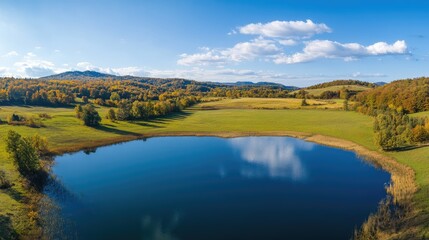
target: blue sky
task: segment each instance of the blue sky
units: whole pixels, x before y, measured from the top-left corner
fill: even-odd
[[[38,77],[69,70],[93,70],[120,75],[132,75],[158,77],[179,77],[204,81],[271,81],[291,85],[302,86],[334,79],[357,79],[374,82],[429,75],[429,16],[429,1],[305,1],[206,0],[108,1],[67,1],[41,0],[37,1],[5,0],[0,2],[0,76]]]

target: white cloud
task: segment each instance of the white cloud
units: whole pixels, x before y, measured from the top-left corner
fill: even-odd
[[[30,58],[37,57],[35,56],[37,55],[32,52],[28,52],[25,57]]]
[[[407,54],[407,46],[404,40],[397,41],[393,44],[388,44],[384,42],[379,42],[372,45],[366,46],[356,43],[344,43],[346,44],[328,40],[315,40],[313,41],[308,41],[302,52],[296,53],[292,55],[279,55],[274,61],[275,63],[280,64],[284,63],[289,64],[313,61],[314,60],[324,58],[339,58],[348,61],[355,60],[362,57],[371,56],[390,55]]]
[[[237,31],[235,30],[233,30],[229,32],[228,31],[227,35],[233,35],[237,34]]]
[[[15,63],[14,66],[18,75],[18,76],[25,77],[40,77],[50,75],[55,73],[59,70],[55,68],[55,64],[49,61],[34,59],[26,59],[26,60],[18,62]]]
[[[182,54],[177,62],[180,65],[188,66],[195,65],[211,65],[215,64],[220,65],[224,64],[228,62],[240,62],[246,60],[251,60],[260,57],[264,57],[278,54],[281,52],[281,48],[276,45],[274,41],[261,38],[257,38],[252,40],[248,42],[244,42],[238,43],[231,48],[220,50],[210,49],[206,48],[202,48],[203,53],[191,54]]]
[[[304,21],[273,21],[265,24],[261,23],[253,23],[237,28],[241,34],[258,35],[266,37],[279,38],[307,38],[311,37],[316,34],[331,32],[331,30],[326,24],[322,23],[319,24],[309,20]]]
[[[288,46],[292,46],[298,44],[298,42],[292,39],[280,39],[282,40],[278,40],[278,41],[281,45]]]
[[[373,55],[395,54],[403,54],[407,52],[407,46],[405,41],[404,40],[400,40],[393,43],[395,44],[390,45],[385,42],[379,42],[374,44],[367,47],[368,52]]]
[[[117,75],[126,76],[126,75],[135,76],[145,76],[146,74],[146,72],[142,69],[138,67],[124,67],[120,68],[112,68],[111,71]]]
[[[85,71],[87,70],[100,72],[115,75],[123,76],[127,75],[136,76],[145,76],[146,72],[141,68],[137,67],[132,67],[112,68],[106,67],[106,68],[95,66],[88,62],[80,62],[76,64],[77,70]]]
[[[181,78],[192,79],[202,81],[230,82],[247,80],[245,81],[263,81],[267,78],[270,78],[271,73],[266,72],[262,72],[246,69],[230,69],[232,68],[224,69],[225,68],[215,69],[194,68],[190,69],[163,70],[152,69],[145,71],[148,77],[171,78]]]
[[[383,77],[387,77],[387,75],[386,74],[376,73],[366,73],[356,72],[351,74],[351,77],[356,78],[369,78],[378,77],[376,78]]]
[[[14,75],[11,73],[10,74],[10,69],[7,67],[0,67],[0,76],[5,77],[10,77]]]
[[[178,65],[189,66],[206,66],[210,65],[225,66],[228,64],[254,60],[263,60],[273,62],[277,64],[289,64],[313,61],[319,59],[329,59],[338,58],[347,61],[352,61],[369,56],[378,56],[408,54],[407,45],[404,40],[399,40],[392,44],[381,42],[366,46],[359,43],[341,43],[329,40],[310,40],[303,42],[304,39],[310,38],[317,34],[328,33],[332,31],[325,23],[316,23],[311,20],[304,21],[274,21],[266,23],[253,23],[240,27],[228,33],[228,35],[240,34],[251,35],[260,35],[253,40],[237,43],[233,47],[221,49],[203,48],[201,52],[193,54],[182,54],[177,62]],[[296,47],[291,47],[302,43],[306,45],[301,52],[289,53],[285,52],[290,49],[295,50]]]
[[[222,54],[231,60],[239,62],[245,60],[250,60],[254,59],[258,57],[268,56],[277,54],[281,52],[281,48],[277,47],[274,41],[261,38],[257,38],[249,42],[242,42],[237,44],[233,47],[222,52]]]
[[[80,70],[95,70],[96,67],[91,64],[92,63],[86,62],[80,62],[76,64],[77,68]]]
[[[227,58],[216,51],[214,50],[209,50],[202,53],[192,54],[182,54],[181,53],[180,58],[177,62],[177,64],[185,66],[195,65],[199,65],[220,64],[224,64],[227,60]]]
[[[18,52],[14,51],[11,51],[3,55],[3,57],[14,57],[19,55]]]

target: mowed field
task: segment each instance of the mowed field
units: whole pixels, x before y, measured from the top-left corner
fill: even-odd
[[[233,99],[225,98],[217,101],[211,101],[202,103],[193,108],[196,109],[342,109],[344,100],[338,99],[326,100],[306,99],[308,106],[301,106],[302,102],[302,99],[290,98],[241,98]]]
[[[313,89],[304,89],[305,91],[314,96],[320,96],[323,92],[328,91],[338,91],[342,89],[343,88],[354,91],[364,91],[372,88],[369,88],[371,87],[356,85],[338,85],[336,86],[332,86],[323,88]],[[294,91],[296,92],[300,91],[298,90],[299,91]],[[293,91],[292,93],[294,93]]]
[[[4,120],[12,112],[28,116],[36,116],[41,113],[46,113],[52,117],[43,121],[45,127],[39,128],[32,128],[24,126],[10,126],[4,123],[0,127],[0,136],[4,137],[8,130],[14,130],[24,135],[31,135],[37,133],[47,138],[53,150],[59,152],[79,149],[138,138],[142,136],[186,134],[196,134],[205,135],[227,133],[256,133],[269,135],[278,132],[302,132],[312,134],[320,134],[347,140],[354,142],[371,150],[377,150],[373,143],[372,118],[358,113],[349,111],[314,109],[285,109],[277,110],[253,109],[254,106],[269,105],[268,99],[254,99],[256,102],[251,103],[250,99],[242,99],[239,105],[244,103],[248,107],[226,107],[230,104],[236,106],[239,100],[232,99],[216,102],[203,103],[183,112],[166,117],[147,121],[123,122],[114,122],[104,119],[107,108],[101,107],[97,108],[103,118],[101,127],[95,128],[83,126],[80,120],[76,119],[73,108],[56,108],[4,106],[0,108],[0,119]],[[0,190],[0,226],[8,226],[19,233],[24,233],[31,224],[27,215],[28,207],[24,202],[27,193],[19,182],[19,176],[4,150],[4,142],[0,140],[0,168],[7,170],[10,179],[17,184],[9,191]],[[401,152],[384,153],[413,168],[416,174],[416,181],[420,189],[415,196],[416,203],[422,211],[423,219],[428,219],[429,213],[429,147],[424,147]],[[425,231],[429,238],[429,222],[422,222],[420,231]],[[208,104],[214,104],[216,110],[200,110]],[[284,102],[276,102],[270,104],[283,106]],[[215,104],[222,104],[222,108]]]

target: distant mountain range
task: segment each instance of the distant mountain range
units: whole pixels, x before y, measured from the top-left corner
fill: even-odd
[[[168,81],[175,81],[180,80],[189,83],[196,82],[196,81],[184,79],[172,78],[157,78],[147,77],[125,76],[120,76],[109,74],[102,73],[95,71],[68,71],[63,73],[42,77],[38,79],[51,80],[99,80],[103,79],[120,80],[133,80],[154,82],[155,81],[159,81],[164,83]],[[278,83],[266,82],[259,82],[255,83],[248,81],[240,81],[238,82],[225,82],[227,83],[219,82],[199,82],[207,85],[216,86],[257,86],[276,87],[288,90],[296,90],[300,88],[293,86],[286,86],[282,84]]]
[[[374,84],[378,86],[382,86],[387,84],[389,83],[383,82],[375,82]]]
[[[250,81],[226,82],[202,82],[191,80],[176,78],[163,78],[143,77],[129,76],[131,75],[123,76],[119,76],[110,74],[102,73],[95,71],[69,71],[58,74],[52,75],[39,78],[39,79],[50,80],[101,80],[105,79],[114,80],[133,80],[147,82],[153,84],[159,83],[164,84],[168,83],[169,81],[174,82],[178,81],[184,83],[185,85],[195,83],[199,85],[204,85],[212,87],[221,86],[239,87],[252,86],[256,87],[260,86],[281,88],[292,91],[300,89],[299,87],[293,86],[287,86],[279,83],[267,82],[259,82],[255,83]],[[378,82],[372,83],[364,82],[353,80],[344,80],[349,84],[372,84],[376,86],[382,86],[388,84],[385,82]],[[345,81],[343,80],[335,80],[335,81],[323,83],[306,88],[317,88],[318,85],[321,87],[325,85],[340,85],[343,83],[333,84],[338,82]],[[358,83],[351,83],[346,81],[354,81]]]
[[[123,78],[120,76],[102,73],[95,71],[68,71],[59,74],[51,75],[39,78],[39,79],[56,80],[85,80],[89,78],[112,78],[116,79],[119,78]]]

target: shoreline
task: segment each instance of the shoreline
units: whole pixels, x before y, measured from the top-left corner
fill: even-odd
[[[399,220],[403,223],[401,229],[389,229],[389,232],[383,232],[380,237],[387,239],[394,237],[399,233],[412,234],[417,232],[416,228],[407,224],[407,222],[413,219],[418,213],[413,202],[413,198],[418,189],[415,179],[415,171],[410,167],[400,163],[393,158],[376,150],[370,150],[356,143],[351,141],[319,134],[291,131],[274,131],[254,132],[250,131],[246,132],[187,132],[173,131],[171,132],[157,132],[141,134],[136,134],[117,137],[91,142],[91,144],[79,144],[67,147],[61,147],[53,148],[52,152],[53,162],[55,161],[55,157],[60,155],[112,145],[137,140],[154,137],[178,137],[182,136],[231,138],[238,137],[267,136],[278,136],[291,137],[323,145],[352,151],[363,158],[367,161],[388,172],[391,176],[391,181],[389,185],[386,189],[387,196],[392,196],[394,204],[410,210]],[[371,214],[362,226],[366,225],[374,214]]]

